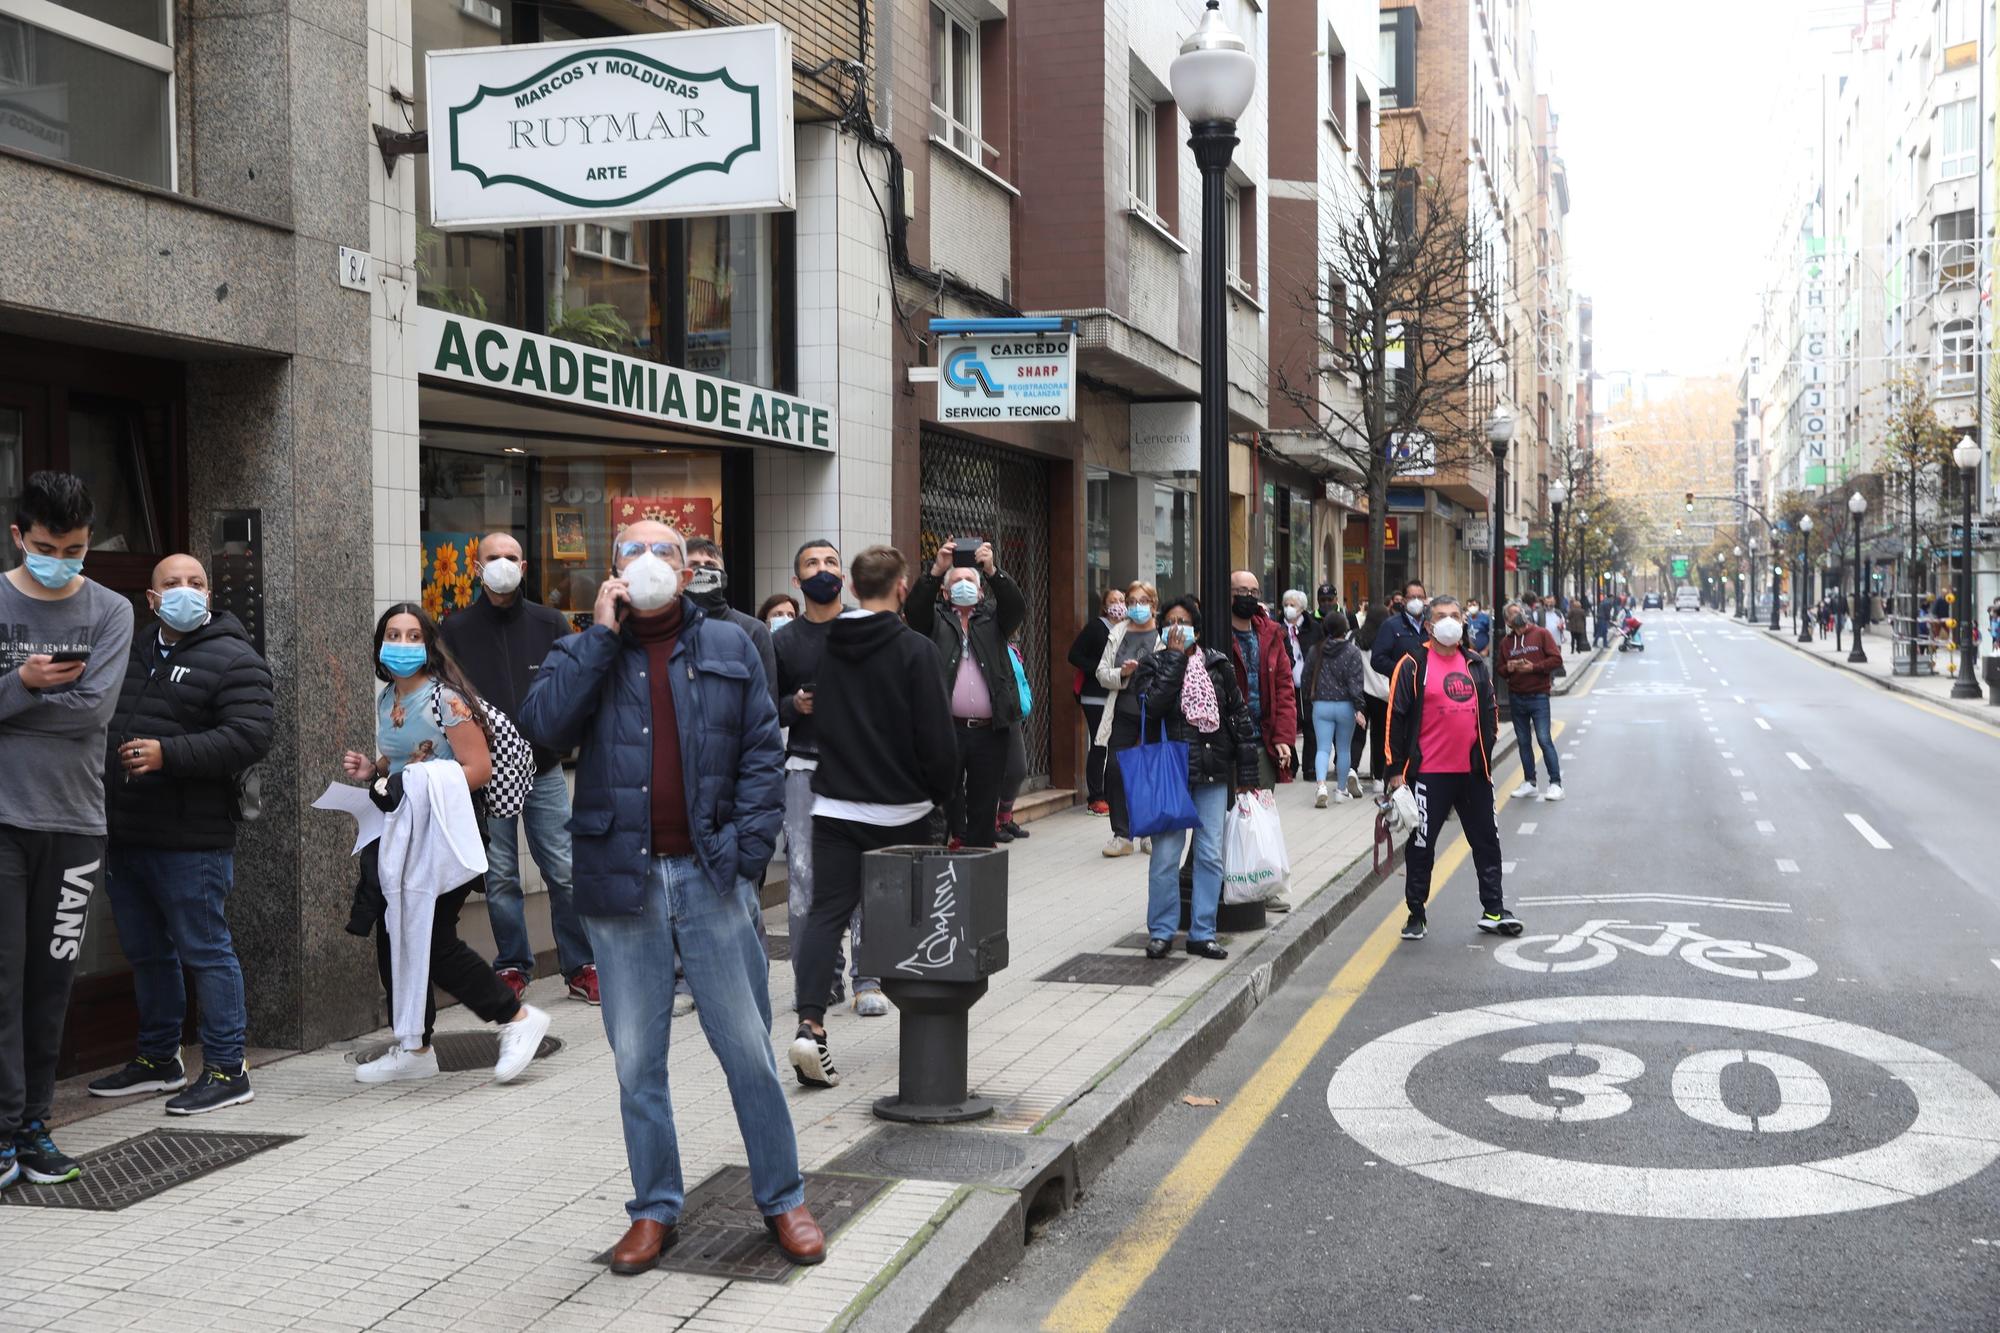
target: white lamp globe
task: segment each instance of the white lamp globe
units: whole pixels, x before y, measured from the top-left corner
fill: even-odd
[[[1978,466],[1982,452],[1978,442],[1967,436],[1954,449],[1954,460],[1962,470],[1970,471]]]
[[[1559,481],[1549,488],[1548,496],[1551,502],[1556,505],[1562,505],[1569,499],[1568,487]]]
[[[1801,531],[1808,534],[1812,532],[1815,526],[1813,517],[1809,514],[1804,516],[1800,519],[1800,525]]]
[[[1255,91],[1256,63],[1242,38],[1230,28],[1219,12],[1218,0],[1211,0],[1194,32],[1184,42],[1168,73],[1175,102],[1191,124],[1236,123],[1247,108]]]
[[[1866,497],[1858,491],[1849,496],[1848,507],[1851,513],[1857,516],[1862,515],[1866,511],[1868,504]]]

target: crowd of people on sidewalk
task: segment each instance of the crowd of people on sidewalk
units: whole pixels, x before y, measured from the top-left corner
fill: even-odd
[[[783,839],[796,1022],[787,1060],[807,1089],[840,1084],[825,1019],[848,995],[862,1018],[889,1013],[880,980],[863,969],[862,867],[869,851],[924,843],[980,852],[1029,835],[1011,812],[1026,767],[1022,727],[1035,705],[1017,645],[1027,601],[984,539],[948,539],[920,571],[888,545],[844,559],[833,541],[809,540],[795,552],[792,585],[750,617],[730,607],[723,551],[656,521],[623,527],[584,631],[523,594],[524,551],[506,531],[478,543],[481,597],[440,624],[413,602],[383,612],[366,647],[379,688],[372,745],[340,756],[355,799],[321,798],[379,827],[358,854],[349,932],[371,937],[396,1041],[354,1074],[374,1085],[436,1076],[434,986],[497,1028],[499,1084],[523,1073],[552,1021],[523,997],[537,967],[522,892],[522,842],[542,875],[565,993],[600,1010],[616,1066],[633,1195],[613,1271],[644,1272],[672,1242],[685,1196],[666,1072],[673,1018],[697,1011],[736,1108],[757,1205],[789,1259],[816,1264],[826,1242],[804,1203],[796,1137],[778,1073],[760,887]],[[140,1017],[132,1061],[88,1086],[100,1098],[166,1094],[169,1115],[200,1114],[251,1101],[243,976],[226,917],[238,828],[258,814],[258,765],[273,744],[273,675],[234,616],[211,606],[207,570],[191,555],[171,555],[156,566],[137,633],[131,603],[82,574],[94,515],[80,478],[39,472],[24,485],[12,529],[24,560],[0,580],[0,903],[0,1182],[63,1183],[82,1173],[48,1134],[57,1052],[90,897],[103,886],[134,974]],[[1537,795],[1533,744],[1549,770],[1544,801],[1563,797],[1546,704],[1568,618],[1544,622],[1532,603],[1502,608],[1503,628],[1414,582],[1354,622],[1324,585],[1315,616],[1301,591],[1286,592],[1273,616],[1251,571],[1234,572],[1227,608],[1162,597],[1144,580],[1108,593],[1069,653],[1089,740],[1088,807],[1112,822],[1106,857],[1147,853],[1146,954],[1161,959],[1184,928],[1188,955],[1217,960],[1227,812],[1305,774],[1321,807],[1362,797],[1362,745],[1379,795],[1409,832],[1412,937],[1422,936],[1431,847],[1454,809],[1472,841],[1486,929],[1519,932],[1502,899],[1490,795],[1496,672],[1505,677],[1527,777],[1514,796]],[[1157,738],[1184,745],[1187,820],[1134,839],[1119,755]],[[193,1081],[181,1061],[185,968],[196,986],[203,1068]],[[497,956],[486,960],[460,937],[460,915],[483,891]],[[1182,859],[1192,888],[1183,921]]]

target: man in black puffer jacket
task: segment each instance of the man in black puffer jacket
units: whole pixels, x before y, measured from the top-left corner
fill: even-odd
[[[187,1083],[178,1052],[186,1002],[181,967],[194,973],[205,1068],[201,1081],[166,1103],[169,1114],[197,1114],[248,1101],[252,1096],[244,1060],[247,1021],[242,976],[223,907],[233,883],[233,853],[240,810],[236,777],[264,758],[272,742],[274,708],[272,674],[233,615],[210,612],[207,573],[193,556],[173,554],[156,566],[147,599],[157,619],[133,635],[122,691],[107,738],[108,889],[123,950],[132,965],[140,1022],[137,1060],[88,1086],[91,1095],[113,1097],[179,1090]]]

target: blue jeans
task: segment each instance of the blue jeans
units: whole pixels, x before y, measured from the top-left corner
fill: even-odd
[[[663,963],[679,945],[687,980],[701,1015],[700,1026],[724,1071],[748,1159],[754,1198],[763,1215],[774,1216],[802,1205],[803,1189],[794,1128],[770,1042],[771,1012],[766,958],[753,925],[756,891],[747,879],[719,891],[692,858],[657,858],[651,862],[643,912],[636,916],[592,916],[584,919],[599,970],[603,1021],[617,1067],[624,1138],[635,1195],[626,1207],[632,1220],[678,1221],[685,1195],[668,1082],[674,975]]]
[[[590,940],[573,906],[570,836],[566,827],[570,814],[569,790],[560,767],[538,776],[519,817],[488,819],[488,871],[486,875],[487,910],[496,945],[495,970],[515,968],[532,977],[536,962],[525,920],[525,905],[520,876],[518,833],[525,828],[529,850],[545,882],[561,974],[566,978],[593,961]]]
[[[1200,822],[1194,831],[1194,870],[1189,943],[1214,940],[1222,883],[1222,832],[1231,797],[1229,787],[1221,782],[1195,786],[1192,794]],[[1184,829],[1153,835],[1149,867],[1148,938],[1171,939],[1177,932],[1180,917],[1179,868],[1187,833]]]
[[[1509,695],[1511,715],[1516,734],[1517,747],[1522,763],[1524,780],[1529,783],[1537,781],[1534,751],[1531,741],[1538,744],[1548,769],[1551,784],[1560,786],[1562,781],[1559,759],[1551,732],[1549,695],[1543,694],[1526,694],[1514,693]]]
[[[138,1052],[159,1061],[178,1056],[187,1005],[182,967],[193,973],[198,1010],[198,1028],[206,1067],[233,1070],[243,1063],[247,1021],[242,973],[223,908],[233,883],[233,853],[228,850],[164,850],[114,843],[109,847],[107,886],[122,949],[132,967],[140,1024]]]
[[[1352,770],[1352,743],[1355,726],[1355,706],[1345,701],[1314,701],[1311,706],[1317,746],[1317,782],[1327,783],[1330,772],[1343,785]],[[1334,747],[1333,757],[1337,762],[1329,769],[1329,746]]]

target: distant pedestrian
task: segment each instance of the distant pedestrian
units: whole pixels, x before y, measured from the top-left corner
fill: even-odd
[[[1297,698],[1282,630],[1267,616],[1257,598],[1257,578],[1251,570],[1235,570],[1231,576],[1230,638],[1227,645],[1237,670],[1238,680],[1259,734],[1259,788],[1274,791],[1276,784],[1291,782],[1291,760],[1298,737]],[[1267,912],[1288,912],[1292,905],[1281,890],[1262,901]]]
[[[501,1032],[494,1081],[508,1083],[527,1067],[550,1025],[549,1015],[521,1000],[457,934],[460,912],[481,878],[475,873],[455,885],[423,881],[401,892],[405,869],[443,864],[429,849],[416,849],[406,862],[396,863],[387,832],[361,852],[361,878],[347,928],[351,934],[375,934],[378,969],[400,1042],[379,1058],[356,1067],[355,1078],[366,1085],[433,1077],[440,1071],[432,1044],[435,1021],[434,987],[443,989]],[[385,814],[403,809],[406,771],[411,765],[456,763],[466,792],[480,792],[492,778],[492,749],[478,695],[443,646],[438,627],[418,605],[405,602],[392,606],[380,616],[374,634],[375,676],[386,686],[377,693],[376,758],[347,750],[342,767],[350,779],[369,784]],[[429,929],[405,928],[410,911],[430,911]],[[427,940],[426,955],[414,955],[404,946]]]
[[[1222,885],[1222,834],[1232,795],[1256,791],[1262,746],[1230,655],[1201,643],[1201,615],[1193,599],[1185,597],[1167,607],[1165,642],[1141,664],[1133,687],[1144,695],[1149,715],[1160,719],[1166,738],[1188,745],[1188,781],[1199,820],[1194,830],[1193,875],[1186,953],[1214,961],[1229,957],[1215,937]],[[1180,866],[1189,831],[1175,830],[1155,835],[1149,861],[1147,958],[1166,958],[1180,919]]]
[[[1307,609],[1305,592],[1293,588],[1281,596],[1280,620],[1291,662],[1291,672],[1295,698],[1299,697],[1306,658],[1317,644],[1321,633],[1320,624]],[[1304,757],[1315,751],[1313,720],[1308,709],[1302,706],[1297,709],[1298,732],[1291,750],[1291,769],[1295,775],[1303,769]]]
[[[791,594],[779,592],[771,595],[761,604],[756,618],[763,622],[770,633],[774,636],[798,617],[800,613],[799,603]]]
[[[591,627],[560,642],[529,691],[520,720],[528,738],[553,749],[578,749],[576,797],[576,893],[600,970],[604,1022],[617,1070],[624,1138],[635,1195],[626,1205],[631,1224],[610,1254],[614,1274],[647,1272],[672,1240],[685,1198],[667,1071],[673,1010],[673,979],[665,961],[678,949],[701,1016],[701,1030],[722,1068],[748,1161],[752,1199],[790,1262],[815,1265],[825,1257],[825,1237],[805,1205],[795,1132],[773,1054],[767,959],[758,935],[759,888],[783,820],[783,762],[778,720],[757,648],[742,630],[679,595],[689,556],[679,531],[649,519],[628,525],[615,539],[613,575],[599,586]]]
[[[710,619],[734,624],[750,637],[764,668],[766,683],[775,706],[777,699],[777,671],[770,629],[761,617],[752,617],[731,606],[728,600],[728,577],[721,548],[707,537],[687,540],[688,570],[684,593]]]
[[[1035,702],[1026,681],[1025,662],[1019,650],[1018,634],[1006,645],[1016,675],[1017,691],[1022,701],[1022,718],[1020,724],[1008,729],[1006,760],[996,812],[995,831],[996,845],[1030,837],[1030,831],[1021,826],[1014,816],[1015,803],[1028,774],[1025,746],[1025,730]]]
[[[1608,644],[1610,631],[1617,604],[1615,599],[1607,597],[1599,597],[1595,609],[1594,646],[1603,647]]]
[[[171,555],[155,566],[147,598],[156,620],[134,636],[106,756],[110,843],[106,884],[122,950],[132,967],[139,1023],[137,1056],[123,1068],[88,1085],[91,1096],[117,1097],[183,1089],[187,1081],[179,1053],[187,1003],[183,968],[193,975],[204,1067],[200,1080],[165,1104],[170,1115],[198,1114],[250,1101],[253,1095],[244,1058],[247,1022],[243,976],[224,908],[233,886],[233,852],[241,811],[236,778],[264,758],[273,743],[273,677],[234,615],[211,611],[207,572],[193,555]]]
[[[1573,652],[1581,655],[1589,652],[1588,631],[1589,620],[1587,611],[1580,600],[1572,600],[1567,613],[1567,622]]]
[[[825,998],[833,987],[839,937],[861,902],[864,856],[891,846],[933,844],[933,811],[952,798],[964,757],[946,678],[939,672],[935,646],[897,614],[912,594],[906,558],[894,547],[874,546],[854,557],[851,574],[858,607],[833,622],[821,662],[814,711],[821,758],[813,779],[813,904],[802,935],[794,939],[800,1021],[788,1056],[802,1085],[829,1088],[839,1083],[825,1028]]]
[[[1125,590],[1124,619],[1111,627],[1093,675],[1107,702],[1095,739],[1106,748],[1108,758],[1106,778],[1111,834],[1101,853],[1110,859],[1130,855],[1134,849],[1118,753],[1141,742],[1139,694],[1130,686],[1140,663],[1157,649],[1159,639],[1157,590],[1151,583],[1136,581]]]
[[[991,542],[978,542],[971,565],[957,565],[958,542],[950,539],[942,544],[931,567],[913,585],[903,613],[911,627],[932,640],[939,652],[958,736],[960,781],[951,808],[951,830],[964,846],[987,848],[995,846],[994,827],[1006,761],[1007,731],[1021,723],[1021,708],[1006,642],[1025,623],[1028,605],[1017,583],[997,566]]]
[[[1084,719],[1087,748],[1086,769],[1086,802],[1091,815],[1109,815],[1106,768],[1108,753],[1105,741],[1099,735],[1109,694],[1097,678],[1097,669],[1110,633],[1126,616],[1125,590],[1107,587],[1100,599],[1099,614],[1088,620],[1073,641],[1066,659],[1075,670],[1075,695]]]
[[[1377,794],[1383,793],[1388,770],[1385,756],[1388,675],[1374,666],[1371,660],[1365,716],[1366,741],[1369,757],[1369,777]],[[1389,609],[1381,603],[1370,603],[1355,637],[1356,647],[1372,657],[1372,650],[1390,617]]]
[[[1559,802],[1564,796],[1559,756],[1551,733],[1550,698],[1554,671],[1563,664],[1560,644],[1552,634],[1528,621],[1524,608],[1511,603],[1506,609],[1508,629],[1495,660],[1509,687],[1509,705],[1525,780],[1509,795],[1516,800],[1537,794],[1537,782],[1534,746],[1538,745],[1549,773],[1549,788],[1539,799]]]
[[[1323,809],[1329,801],[1329,775],[1333,780],[1333,802],[1362,797],[1361,783],[1354,767],[1353,742],[1358,718],[1365,717],[1367,698],[1365,687],[1367,664],[1361,650],[1349,639],[1346,618],[1336,611],[1323,622],[1324,633],[1308,659],[1305,671],[1305,692],[1302,697],[1314,719],[1317,788],[1315,806]]]
[[[1474,860],[1482,912],[1476,924],[1481,931],[1518,937],[1523,925],[1504,905],[1501,851],[1495,817],[1491,760],[1497,737],[1497,708],[1492,673],[1486,661],[1462,652],[1463,624],[1455,599],[1440,596],[1429,604],[1429,636],[1397,664],[1392,681],[1388,744],[1392,792],[1407,785],[1414,799],[1416,824],[1405,850],[1407,921],[1401,933],[1405,941],[1425,938],[1433,865],[1446,820],[1456,811]]]
[[[593,1005],[601,1001],[590,941],[573,902],[570,793],[558,751],[534,748],[535,781],[519,815],[486,820],[488,868],[485,878],[486,910],[495,940],[494,971],[517,998],[524,995],[537,967],[529,932],[521,871],[521,844],[524,839],[544,884],[560,974],[570,998]],[[574,630],[566,616],[533,600],[522,588],[526,557],[513,534],[498,530],[481,538],[476,569],[484,595],[448,617],[440,628],[443,643],[481,697],[514,720],[528,689],[555,644]]]
[[[132,640],[133,611],[127,599],[82,574],[92,535],[94,505],[83,479],[72,474],[44,471],[30,474],[15,501],[10,536],[23,562],[0,577],[0,1189],[21,1178],[48,1185],[77,1179],[83,1168],[57,1148],[47,1128],[70,993],[83,943],[90,899],[102,881],[106,828],[105,747]]]
[[[786,735],[784,827],[787,863],[789,940],[802,941],[814,898],[813,825],[813,782],[820,758],[816,705],[819,694],[818,680],[829,635],[842,610],[843,572],[840,553],[829,539],[810,539],[795,552],[793,578],[806,602],[805,616],[774,640],[780,687],[779,713]],[[848,960],[855,1012],[862,1017],[886,1017],[891,1009],[877,979],[862,975],[860,965],[861,916],[858,903],[850,916],[848,930],[852,951]],[[837,934],[832,943],[832,988],[825,1005],[837,1006],[844,1001],[842,945]],[[791,959],[797,1005],[800,958],[795,950]],[[676,1013],[682,1012],[683,1002],[677,998]]]
[[[1491,647],[1493,619],[1490,613],[1484,610],[1476,598],[1467,602],[1467,619],[1466,650],[1484,656]]]
[[[1338,588],[1333,583],[1321,583],[1316,590],[1317,614],[1322,622],[1333,612],[1342,610]]]

